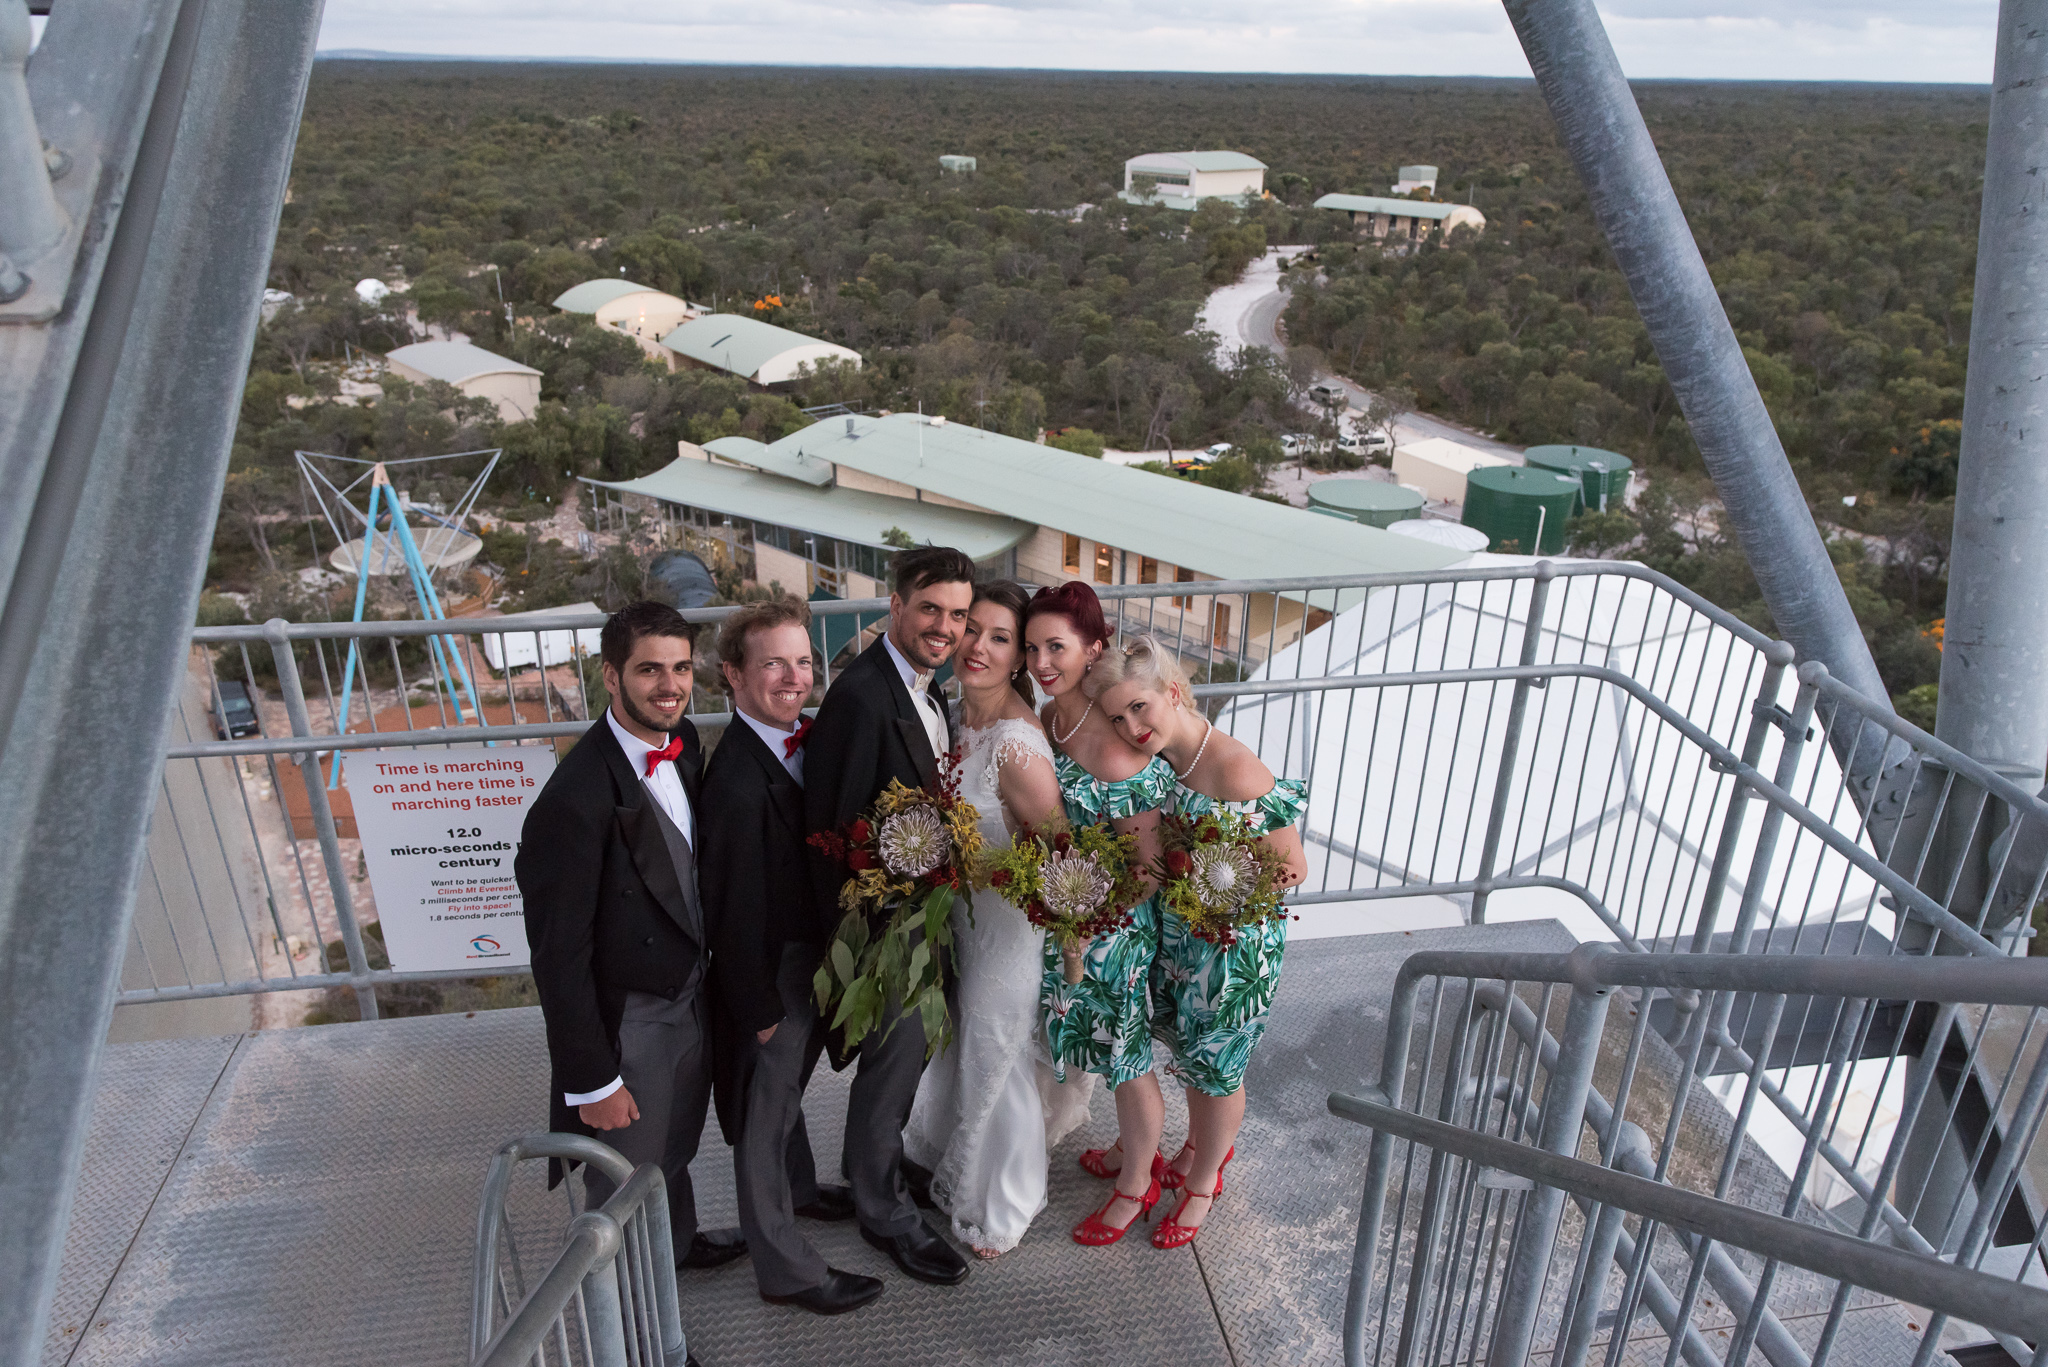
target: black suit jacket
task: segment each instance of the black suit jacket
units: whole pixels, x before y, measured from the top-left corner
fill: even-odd
[[[784,1017],[775,981],[786,943],[819,943],[814,934],[804,816],[804,791],[758,734],[736,714],[708,763],[703,781],[704,802],[698,813],[702,850],[699,867],[705,925],[711,945],[716,1007],[732,1033],[761,1031]]]
[[[807,832],[836,830],[860,816],[894,778],[912,787],[936,784],[939,769],[923,724],[884,641],[879,638],[841,673],[828,691],[809,736],[805,752],[805,812]],[[842,916],[837,894],[848,873],[841,864],[811,851],[813,938],[821,946],[828,943]],[[952,727],[943,696],[934,684],[927,693],[945,718],[950,747]]]
[[[643,781],[632,769],[609,724],[601,716],[563,759],[527,814],[513,868],[522,896],[533,971],[543,1010],[551,1063],[551,1127],[557,1131],[592,1134],[562,1096],[600,1089],[620,1075],[619,1029],[627,993],[635,990],[675,998],[685,989],[706,949],[691,933],[687,899]],[[699,822],[702,750],[694,725],[683,720],[683,754],[674,762]]]

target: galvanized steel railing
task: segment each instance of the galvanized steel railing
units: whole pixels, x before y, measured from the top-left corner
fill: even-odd
[[[2021,822],[2048,820],[2041,801],[1806,665],[1793,675],[1790,650],[1654,572],[1627,563],[1525,563],[1431,573],[1299,580],[1097,586],[1123,631],[1154,630],[1178,644],[1219,724],[1257,749],[1276,772],[1308,779],[1312,803],[1302,827],[1312,872],[1293,900],[1368,930],[1392,901],[1458,921],[1557,915],[1579,936],[1648,951],[1732,949],[1754,953],[1999,951],[2040,895],[2044,871],[2009,853]],[[161,793],[121,1002],[137,1003],[305,988],[352,987],[368,1018],[376,984],[457,976],[372,970],[361,932],[375,901],[330,795],[332,755],[340,749],[552,743],[589,725],[587,636],[601,617],[268,625],[200,630]],[[885,600],[814,603],[827,679],[884,621]],[[219,681],[231,678],[273,703],[264,736],[206,739]],[[380,665],[377,680],[360,679],[349,734],[336,734],[340,651],[353,639]],[[484,716],[475,712],[418,641],[451,637],[484,692]],[[1956,878],[1951,848],[1985,851],[1990,877]],[[699,725],[716,730],[728,717],[705,692],[692,702]],[[339,942],[346,961],[328,968],[325,946]]]
[[[1403,965],[1390,1007],[1379,1084],[1358,1095],[1332,1094],[1332,1112],[1373,1128],[1344,1325],[1346,1362],[1522,1364],[1535,1354],[1560,1367],[1597,1360],[1737,1365],[1759,1352],[1775,1367],[1814,1367],[1839,1358],[1930,1362],[1955,1320],[1963,1343],[1992,1337],[2019,1361],[2048,1362],[2047,1230],[2030,1189],[2048,1096],[2048,965],[2015,959],[1628,954],[1589,944],[1568,955],[1423,952]],[[1796,1136],[1791,1151],[1766,1157],[1774,1107]]]
[[[571,1367],[681,1367],[689,1357],[680,1318],[673,1244],[664,1175],[655,1164],[634,1167],[614,1150],[595,1140],[572,1134],[542,1133],[507,1141],[492,1159],[480,1208],[474,1267],[469,1360],[477,1367]],[[529,1289],[508,1206],[513,1180],[523,1161],[576,1159],[603,1169],[617,1188],[600,1209],[571,1216],[566,1243]]]

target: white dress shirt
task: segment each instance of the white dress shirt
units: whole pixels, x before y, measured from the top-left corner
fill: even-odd
[[[605,716],[634,774],[640,777],[665,812],[683,834],[694,851],[695,841],[694,821],[688,798],[674,764],[660,764],[652,776],[646,774],[646,756],[656,748],[635,736],[621,724],[608,707]]]
[[[800,787],[803,781],[803,747],[799,746],[792,752],[788,752],[785,743],[794,733],[794,729],[781,729],[773,723],[761,721],[735,707],[735,715],[745,722],[757,734]]]
[[[922,720],[934,757],[942,766],[951,748],[945,719],[927,691],[932,679],[932,672],[917,670],[885,633],[882,639],[888,654],[898,671]]]
[[[695,837],[693,813],[675,766],[669,763],[660,764],[652,776],[646,774],[646,756],[656,749],[627,730],[607,707],[605,717],[631,768],[694,849]],[[600,1102],[616,1092],[625,1084],[620,1076],[603,1088],[587,1093],[565,1093],[565,1102],[573,1107]]]

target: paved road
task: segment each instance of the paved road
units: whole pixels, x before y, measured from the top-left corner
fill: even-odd
[[[1284,357],[1287,349],[1278,327],[1289,297],[1281,284],[1280,263],[1305,248],[1278,246],[1248,268],[1239,283],[1216,290],[1205,307],[1199,323],[1219,335],[1219,348],[1226,351],[1248,346],[1263,346]],[[1522,449],[1487,437],[1467,427],[1425,414],[1411,413],[1396,423],[1395,438],[1398,444],[1436,436],[1514,459],[1519,463]],[[1362,410],[1371,400],[1371,392],[1342,377],[1325,373],[1319,379],[1341,385],[1350,396],[1351,407]]]

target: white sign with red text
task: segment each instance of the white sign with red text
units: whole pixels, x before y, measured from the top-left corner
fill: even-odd
[[[476,746],[442,750],[354,751],[345,756],[345,778],[392,968],[404,972],[525,966],[530,960],[513,864],[526,811],[554,769],[555,754],[548,746]]]

